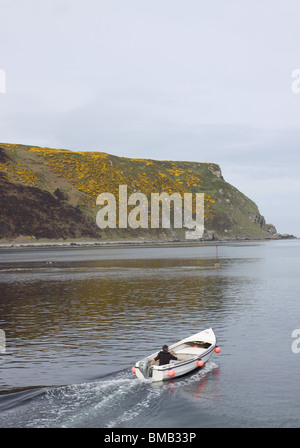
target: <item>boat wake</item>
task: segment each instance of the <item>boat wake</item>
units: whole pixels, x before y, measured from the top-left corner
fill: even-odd
[[[192,398],[197,398],[208,377],[218,366],[212,362],[208,362],[204,368],[188,376],[161,383],[153,383],[149,380],[141,380],[134,377],[131,371],[125,370],[91,382],[57,387],[42,388],[33,388],[6,394],[0,396],[0,427],[6,427],[122,427],[133,427],[146,426],[145,422],[151,421],[152,415],[157,415],[171,395],[178,393],[187,395]]]

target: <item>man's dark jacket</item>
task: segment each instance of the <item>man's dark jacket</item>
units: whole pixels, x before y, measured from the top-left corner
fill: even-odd
[[[170,360],[177,360],[177,357],[176,357],[167,351],[164,350],[159,352],[155,359],[155,361],[160,360],[159,365],[162,365],[169,364]]]

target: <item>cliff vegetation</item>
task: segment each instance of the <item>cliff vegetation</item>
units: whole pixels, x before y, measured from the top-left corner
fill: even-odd
[[[179,161],[162,161],[147,159],[136,159],[120,157],[101,152],[77,152],[68,150],[2,143],[0,147],[0,182],[1,204],[0,241],[16,241],[21,238],[31,240],[99,239],[104,240],[144,239],[149,240],[184,240],[184,229],[178,229],[130,229],[99,229],[96,225],[96,215],[98,210],[96,199],[100,193],[109,192],[118,197],[119,185],[127,185],[128,193],[141,192],[150,198],[151,193],[181,193],[205,193],[205,231],[202,239],[253,239],[276,238],[276,228],[271,224],[267,224],[254,202],[224,180],[219,166],[213,163],[202,163]]]

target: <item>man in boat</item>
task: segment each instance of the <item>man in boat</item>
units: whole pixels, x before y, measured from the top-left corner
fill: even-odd
[[[172,360],[177,360],[177,357],[173,355],[173,352],[169,352],[168,350],[168,346],[167,345],[163,345],[162,349],[154,359],[150,359],[152,360],[150,361],[157,362],[159,361],[159,365],[163,365],[168,364]]]

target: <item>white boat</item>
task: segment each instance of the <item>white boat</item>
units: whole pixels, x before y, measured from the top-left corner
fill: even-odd
[[[216,344],[216,337],[212,329],[209,328],[184,339],[170,346],[169,347],[169,351],[173,353],[177,360],[164,365],[153,364],[151,360],[157,356],[160,350],[146,357],[145,359],[138,361],[132,369],[138,378],[148,378],[154,381],[161,381],[184,375],[200,367],[203,367],[213,353],[213,351],[219,353],[220,349]]]

